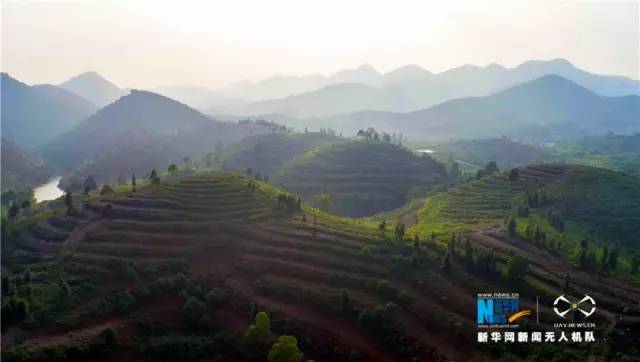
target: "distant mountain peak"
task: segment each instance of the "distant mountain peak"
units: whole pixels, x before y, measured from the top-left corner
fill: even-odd
[[[530,86],[538,84],[550,84],[557,85],[568,86],[585,89],[587,92],[588,90],[583,87],[568,79],[556,74],[547,74],[539,77],[529,82],[516,86],[516,87],[521,86]]]
[[[571,69],[575,69],[575,66],[569,61],[563,58],[555,58],[548,60],[532,60],[526,61],[517,66],[515,69],[521,68],[536,67],[547,67],[551,69],[557,70],[559,69],[564,70]]]
[[[95,71],[88,71],[72,77],[58,86],[83,97],[102,107],[114,101],[124,94],[124,91]]]
[[[361,71],[365,71],[379,73],[373,66],[368,63],[364,63],[360,65],[356,70]]]
[[[496,63],[491,63],[485,67],[485,69],[490,70],[506,70],[506,68],[500,64]]]
[[[87,71],[72,77],[63,83],[61,84],[64,84],[77,81],[95,81],[104,82],[112,85],[116,87],[113,83],[109,81],[104,77],[97,72],[95,71]]]

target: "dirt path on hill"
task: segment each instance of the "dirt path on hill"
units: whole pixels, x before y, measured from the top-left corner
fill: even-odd
[[[66,254],[73,252],[78,244],[86,235],[88,233],[96,229],[101,226],[104,222],[104,220],[97,220],[93,219],[91,220],[87,220],[81,221],[79,225],[72,231],[67,239],[63,241],[62,245],[56,257],[56,261],[61,261]]]

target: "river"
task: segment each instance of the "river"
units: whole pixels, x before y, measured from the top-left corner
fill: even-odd
[[[64,191],[58,187],[61,177],[56,177],[51,179],[45,183],[35,188],[34,189],[34,196],[37,202],[40,202],[57,199],[64,194]]]

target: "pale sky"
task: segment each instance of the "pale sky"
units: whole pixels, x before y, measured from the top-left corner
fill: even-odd
[[[495,62],[510,67],[530,59],[566,58],[578,67],[597,73],[622,75],[640,79],[640,49],[639,2],[510,1],[424,1],[323,0],[319,1],[290,0],[158,1],[40,1],[2,1],[2,70],[27,83],[58,83],[81,72],[95,70],[121,87],[149,88],[165,85],[194,85],[217,88],[239,80],[258,80],[276,74],[299,75],[318,73],[326,74],[367,63],[384,72],[409,64],[417,64],[431,71],[438,72],[464,64],[486,65]]]

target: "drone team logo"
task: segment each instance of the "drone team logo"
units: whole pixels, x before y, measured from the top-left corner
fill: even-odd
[[[585,294],[581,300],[573,302],[564,295],[560,296],[554,300],[553,307],[555,313],[562,318],[566,318],[566,316],[569,312],[574,311],[581,312],[585,319],[590,316],[595,312],[596,308],[596,303],[594,299],[590,296]]]

